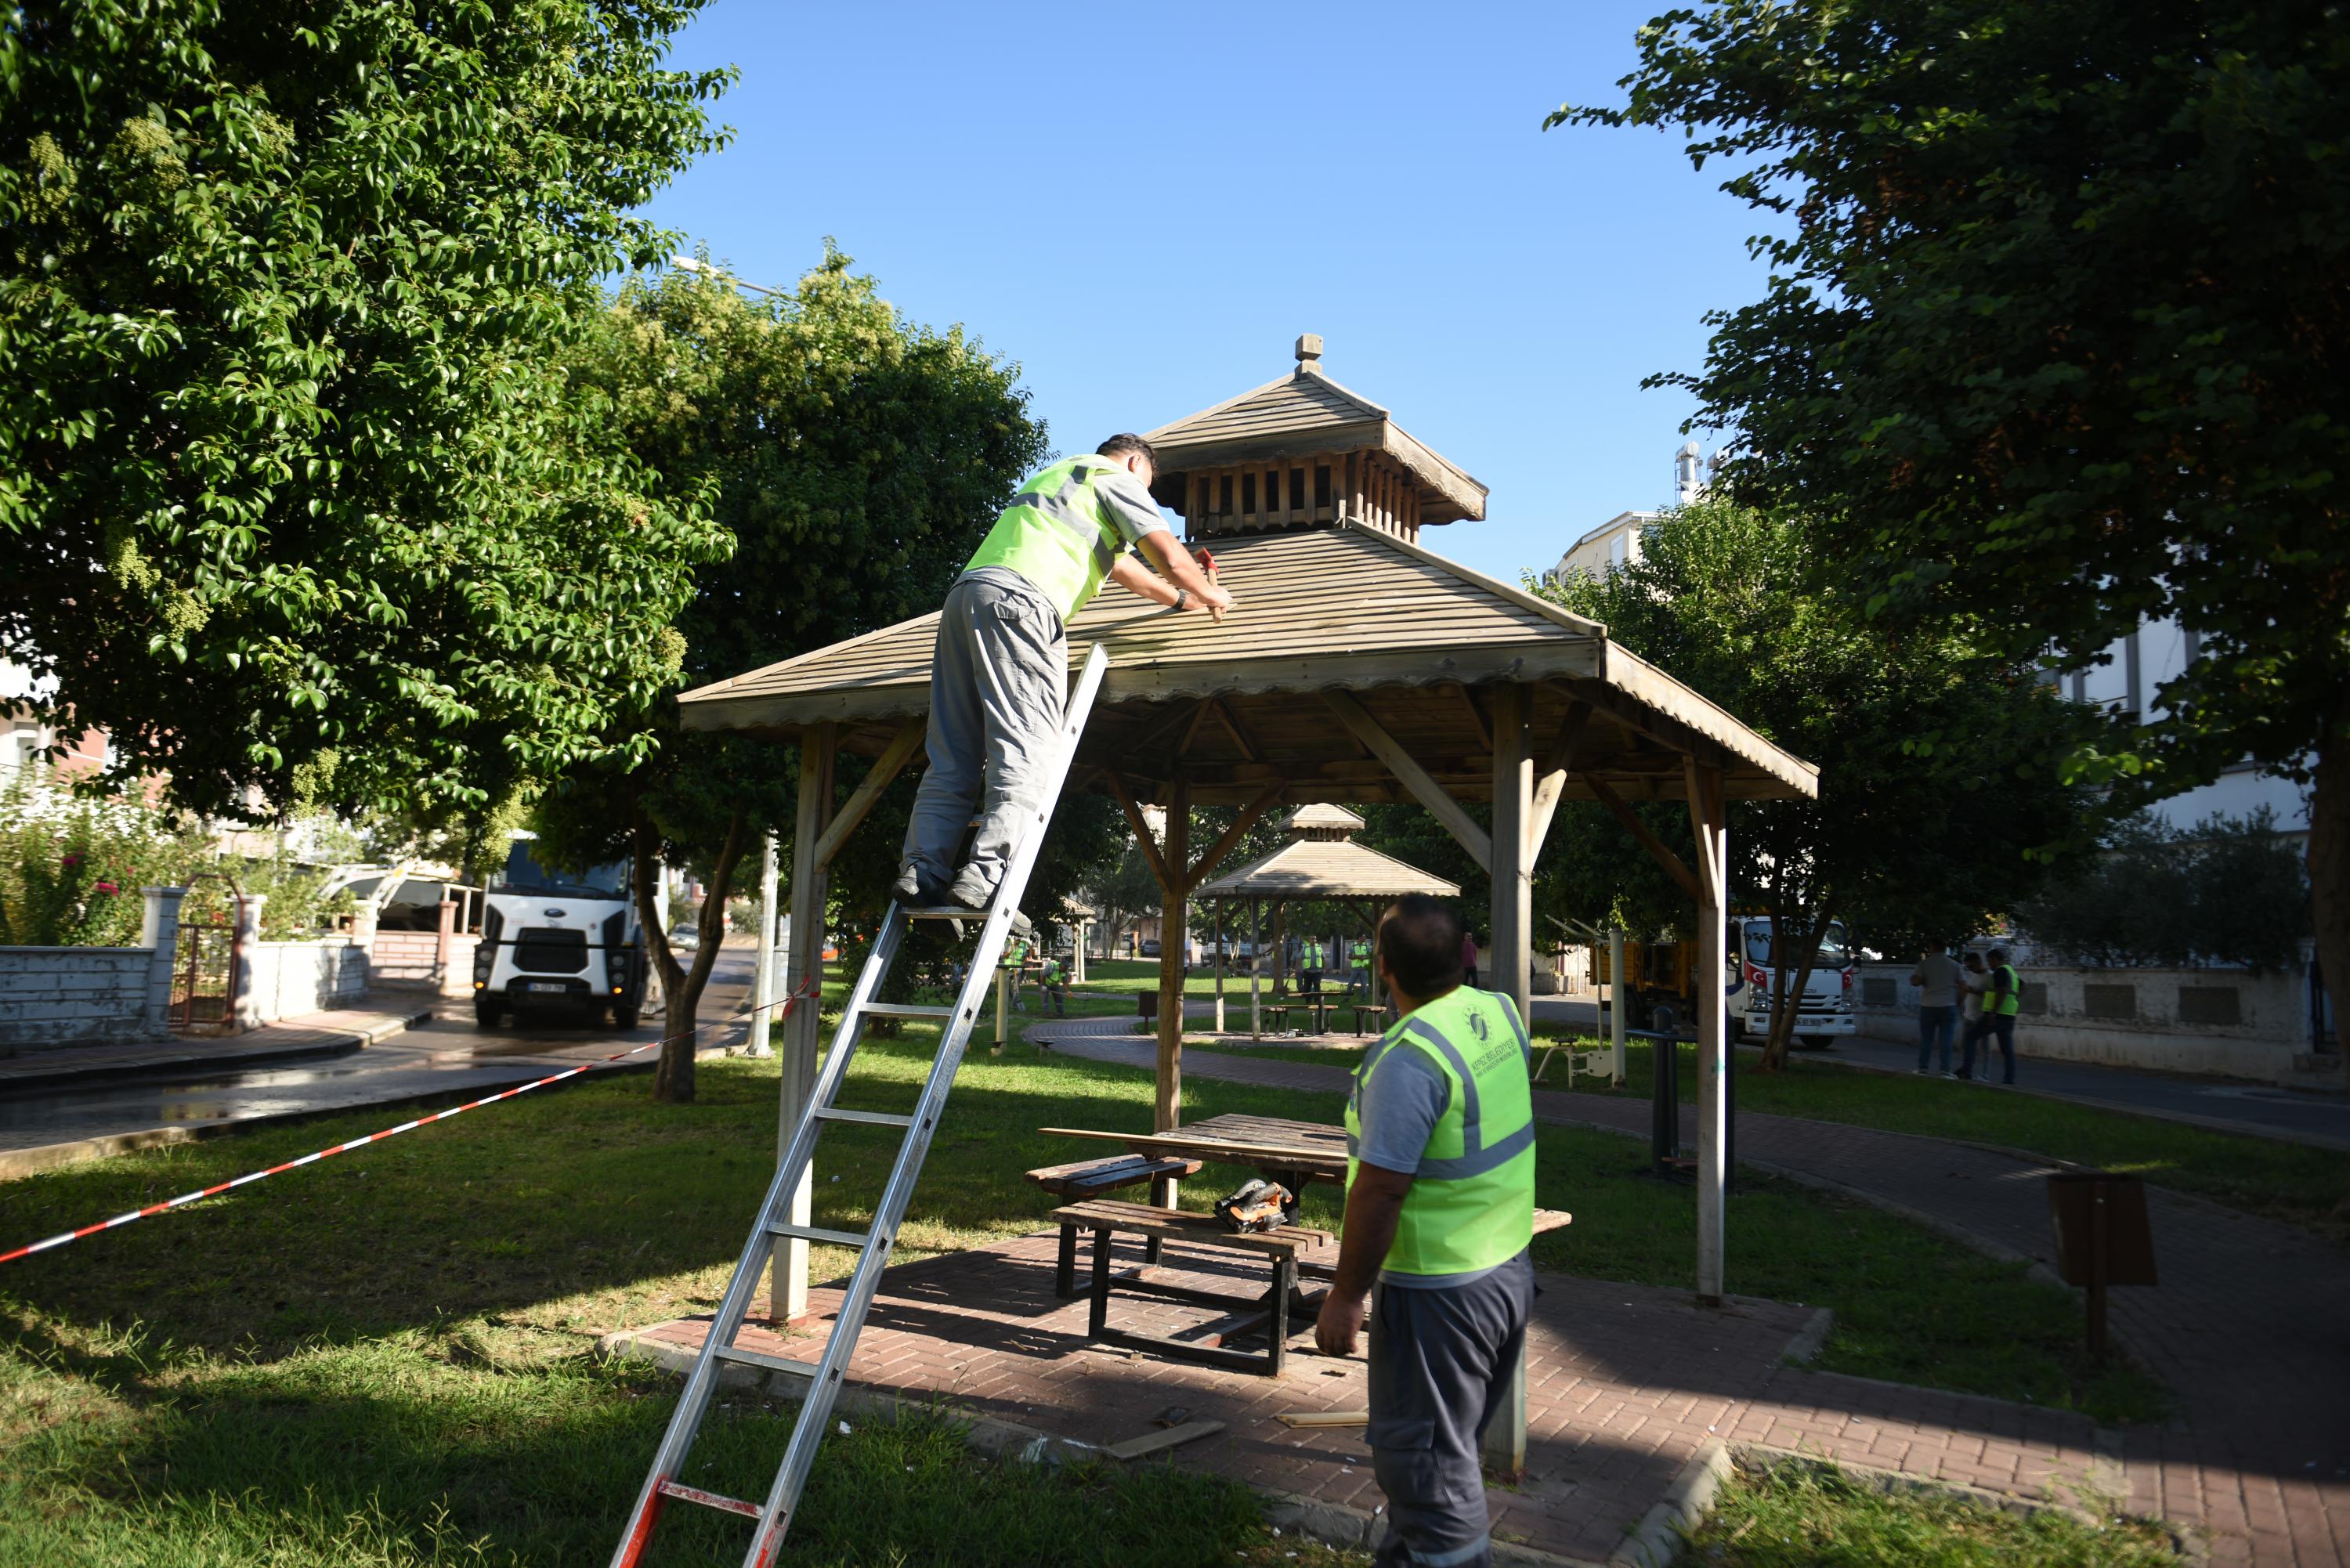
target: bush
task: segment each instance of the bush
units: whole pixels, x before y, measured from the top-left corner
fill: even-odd
[[[2147,814],[2126,819],[2108,833],[2103,853],[2085,871],[2015,910],[2016,921],[2046,954],[2090,966],[2184,967],[2200,963],[2240,965],[2256,971],[2286,969],[2297,962],[2310,929],[2310,892],[2303,854],[2276,830],[2274,814],[2263,806],[2244,818],[2214,814],[2189,829],[2176,828]]]

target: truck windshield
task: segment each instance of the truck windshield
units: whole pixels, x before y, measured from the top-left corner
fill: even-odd
[[[1749,919],[1744,928],[1746,950],[1749,961],[1760,966],[1778,968],[1783,961],[1775,955],[1772,924],[1768,919]],[[1846,927],[1840,922],[1832,922],[1813,960],[1814,968],[1841,968],[1849,962],[1850,952]]]
[[[518,839],[511,845],[508,860],[503,875],[493,881],[492,888],[609,899],[626,899],[629,880],[627,862],[617,862],[582,873],[567,873],[542,866],[532,857],[530,841]]]

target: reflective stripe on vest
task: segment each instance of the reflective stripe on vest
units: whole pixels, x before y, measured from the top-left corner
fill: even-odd
[[[1531,1243],[1535,1134],[1529,1075],[1530,1039],[1511,1002],[1503,996],[1462,986],[1416,1011],[1390,1028],[1364,1057],[1347,1110],[1350,1186],[1358,1165],[1360,1087],[1390,1050],[1417,1050],[1434,1064],[1448,1086],[1447,1103],[1421,1156],[1385,1267],[1399,1273],[1440,1275],[1480,1271],[1507,1262]]]
[[[1053,604],[1064,625],[1095,593],[1118,556],[1121,540],[1116,526],[1105,519],[1095,485],[1118,466],[1108,459],[1088,453],[1054,464],[1026,482],[967,563],[966,571],[997,566],[1017,572]]]
[[[1993,1016],[2015,1016],[2020,1010],[2021,990],[2020,975],[2012,965],[2002,965],[1991,972],[1996,976],[2005,975],[2008,988],[2004,995],[1987,996],[1987,1011]]]

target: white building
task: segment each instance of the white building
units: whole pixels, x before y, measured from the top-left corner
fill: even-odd
[[[1578,573],[1596,578],[1640,559],[1644,539],[1661,515],[1658,511],[1633,511],[1621,513],[1578,538],[1547,575],[1555,582]],[[1703,493],[1699,443],[1690,440],[1675,455],[1675,497],[1678,504],[1687,505]]]

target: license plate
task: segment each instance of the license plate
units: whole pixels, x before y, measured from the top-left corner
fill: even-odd
[[[533,992],[561,993],[567,992],[570,988],[562,982],[551,981],[526,981],[524,989]]]

